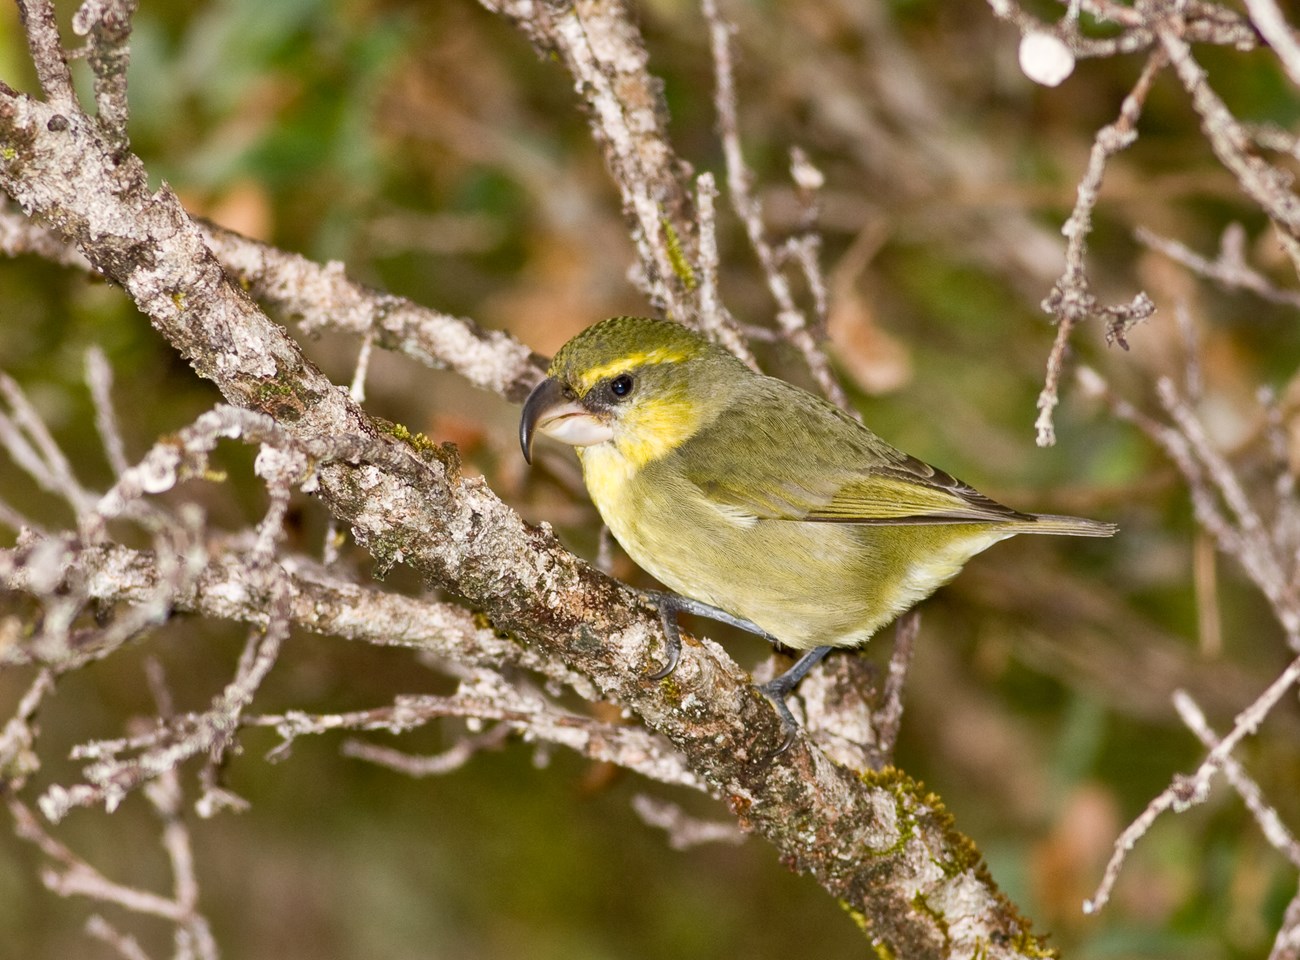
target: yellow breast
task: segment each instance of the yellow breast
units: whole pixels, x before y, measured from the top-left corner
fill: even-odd
[[[624,494],[628,485],[644,467],[675,450],[698,430],[702,421],[697,406],[683,399],[657,398],[653,401],[633,406],[614,424],[614,436],[611,441],[577,449],[584,472],[584,479],[590,495],[617,537],[618,533],[607,514],[607,507],[612,508]]]
[[[617,511],[617,506],[641,467],[636,460],[626,456],[613,441],[576,449],[583,469],[584,481],[590,496],[609,526],[610,514]]]

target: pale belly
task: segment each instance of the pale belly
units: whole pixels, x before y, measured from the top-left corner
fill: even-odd
[[[886,526],[756,519],[712,504],[683,483],[636,474],[609,444],[581,451],[587,487],[608,528],[632,559],[670,589],[752,621],[790,647],[804,649],[819,645],[852,646],[865,642],[873,633],[952,578],[970,557],[1010,534],[987,525]]]

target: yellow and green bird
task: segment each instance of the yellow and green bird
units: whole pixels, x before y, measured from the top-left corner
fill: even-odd
[[[1019,512],[994,501],[963,482],[896,449],[837,407],[785,381],[756,373],[723,349],[673,321],[618,316],[592,326],[565,344],[524,405],[519,436],[527,460],[537,431],[576,447],[588,491],[606,525],[631,558],[675,593],[661,595],[659,605],[670,649],[659,678],[674,670],[681,648],[675,616],[683,610],[730,622],[805,653],[790,670],[759,688],[773,701],[789,733],[796,725],[784,699],[811,667],[833,648],[856,646],[955,576],[968,559],[1000,540],[1022,533],[1110,537],[1116,526],[1082,518]]]

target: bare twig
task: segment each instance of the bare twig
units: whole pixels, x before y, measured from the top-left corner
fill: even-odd
[[[473,322],[421,306],[406,299],[371,289],[349,278],[338,263],[322,265],[210,224],[199,223],[207,246],[252,295],[271,308],[299,321],[305,332],[330,328],[362,337],[372,334],[377,345],[401,353],[429,367],[454,369],[474,385],[519,402],[545,373],[546,360],[502,331],[485,330]],[[0,205],[0,251],[10,256],[28,252],[83,269],[92,269],[85,257],[51,231],[5,205]]]
[[[122,152],[129,147],[127,126],[129,114],[127,99],[127,72],[130,56],[128,40],[138,0],[85,0],[72,20],[73,32],[88,38],[88,60],[93,74],[97,116],[107,138]]]
[[[403,696],[391,706],[342,714],[312,716],[299,713],[248,718],[249,725],[272,726],[284,741],[271,754],[272,759],[283,758],[297,736],[316,735],[335,730],[381,730],[397,734],[415,729],[437,719],[456,717],[499,723],[506,729],[523,733],[526,738],[567,747],[592,759],[614,763],[664,783],[706,791],[704,783],[682,765],[681,758],[668,744],[639,727],[610,724],[564,711],[536,696],[528,697],[496,676],[476,670],[476,682],[452,697]],[[403,769],[422,770],[422,775],[446,772],[466,750],[481,749],[481,745],[468,745],[437,757],[419,758],[367,746],[352,745],[344,747],[344,753]]]
[[[375,338],[375,332],[372,327],[364,335],[359,349],[353,377],[349,390],[349,395],[353,401],[359,404],[365,401],[366,394],[365,383],[369,368],[370,360]]]
[[[819,229],[820,207],[820,193],[825,183],[825,176],[812,162],[803,149],[797,146],[791,148],[791,178],[795,185],[799,209],[799,234],[788,239],[786,247],[799,265],[813,302],[815,329],[821,337],[826,335],[829,316],[829,296],[826,279],[821,264],[822,237]]]
[[[680,805],[644,794],[637,794],[632,799],[633,810],[647,825],[661,829],[667,834],[669,845],[673,850],[684,850],[710,843],[721,843],[738,846],[746,840],[745,834],[732,822],[714,822],[701,820],[686,813]]]
[[[173,897],[191,919],[177,929],[178,955],[204,960],[215,960],[219,952],[208,923],[198,909],[199,889],[190,832],[183,815],[182,804],[183,797],[178,772],[174,767],[144,787],[144,794],[163,822],[163,846],[169,860],[173,876]],[[173,705],[161,665],[155,658],[146,659],[146,673],[160,716],[168,720],[173,714]]]
[[[1156,40],[1154,19],[1148,11],[1111,0],[1071,0],[1071,10],[1057,24],[1049,25],[1021,9],[1011,0],[987,0],[995,15],[1016,25],[1022,33],[1048,32],[1065,42],[1075,56],[1104,58],[1141,51],[1150,47]],[[1179,5],[1187,38],[1192,42],[1222,45],[1245,51],[1255,48],[1260,40],[1250,23],[1234,11],[1213,3],[1190,0]],[[1117,36],[1101,38],[1084,34],[1077,16],[1072,14],[1075,8],[1086,11],[1101,21],[1119,25],[1123,31]]]
[[[34,223],[12,207],[12,203],[6,196],[0,196],[0,253],[11,258],[26,254],[36,255],[51,262],[85,271],[93,269],[85,257],[73,246],[49,228]]]
[[[461,768],[464,764],[483,751],[499,748],[515,730],[510,724],[500,723],[480,734],[463,737],[447,750],[432,756],[416,756],[369,742],[351,739],[344,742],[340,750],[343,755],[377,764],[414,778],[445,775]]]
[[[365,331],[359,348],[352,381],[348,391],[353,403],[363,404],[366,396],[366,381],[376,335],[374,326]],[[322,547],[322,561],[327,567],[336,564],[344,537],[336,518],[331,516],[328,521]]]
[[[1044,385],[1037,402],[1039,413],[1035,426],[1038,446],[1049,446],[1055,443],[1054,411],[1059,402],[1059,383],[1069,338],[1076,325],[1091,316],[1107,317],[1107,339],[1126,347],[1125,332],[1128,327],[1150,316],[1154,311],[1154,304],[1141,292],[1130,304],[1102,307],[1091,290],[1086,271],[1087,238],[1090,232],[1092,211],[1097,202],[1106,165],[1110,158],[1133,143],[1137,139],[1136,125],[1155,76],[1169,61],[1159,49],[1150,55],[1138,80],[1123,102],[1118,119],[1099,131],[1094,141],[1086,171],[1078,186],[1076,206],[1061,230],[1067,241],[1065,271],[1041,306],[1055,317],[1058,325],[1057,334],[1049,354]]]
[[[38,802],[45,817],[57,823],[72,808],[102,803],[110,813],[130,792],[166,774],[191,757],[205,753],[209,764],[204,770],[205,792],[196,805],[201,815],[208,815],[227,804],[225,794],[217,787],[214,776],[231,744],[242,714],[275,661],[289,625],[287,590],[277,581],[270,585],[267,628],[251,630],[234,677],[205,713],[178,717],[174,721],[160,723],[157,729],[145,737],[109,743],[84,744],[73,751],[74,758],[93,761],[82,771],[88,782],[68,787],[55,785],[47,789]],[[145,748],[138,756],[123,760],[116,755],[124,749],[144,744]]]
[[[887,763],[892,757],[900,727],[903,710],[903,696],[907,673],[920,626],[920,613],[913,610],[904,614],[896,623],[894,646],[890,659],[888,673],[881,694],[880,706],[876,712],[874,720],[878,742],[877,747],[883,760]]]
[[[1300,238],[1300,201],[1290,189],[1292,175],[1249,152],[1250,137],[1209,84],[1206,73],[1193,57],[1189,43],[1172,22],[1163,21],[1156,25],[1156,33],[1181,82],[1191,97],[1193,106],[1201,117],[1203,131],[1220,162],[1235,176],[1240,186],[1283,233],[1294,239]]]
[[[1275,938],[1268,960],[1300,960],[1300,891],[1289,902],[1284,912],[1282,923]]]
[[[125,960],[151,960],[135,938],[117,931],[109,922],[96,913],[88,918],[85,929],[88,935],[104,943],[116,951]]]
[[[1282,63],[1284,69],[1294,84],[1300,85],[1300,45],[1297,41],[1294,30],[1286,21],[1274,0],[1244,0],[1251,20]]]
[[[17,0],[32,60],[42,89],[52,106],[62,110],[72,110],[79,114],[70,70],[59,38],[57,22],[52,0]]]
[[[89,387],[95,411],[95,423],[110,466],[115,474],[120,475],[128,469],[125,447],[111,396],[113,381],[111,369],[102,350],[92,346],[86,353],[86,380]]]
[[[0,498],[0,525],[6,526],[15,531],[26,529],[39,535],[48,535],[46,528],[32,520]]]
[[[34,680],[20,700],[14,715],[0,732],[0,792],[14,792],[21,788],[28,777],[39,769],[40,761],[33,749],[37,733],[33,720],[43,700],[54,689],[54,675],[49,669],[41,669]]]
[[[757,365],[738,325],[722,303],[719,286],[719,258],[715,209],[717,189],[713,175],[705,171],[697,179],[696,203],[698,220],[699,252],[699,278],[698,291],[700,328],[707,334],[756,371]]]
[[[158,917],[178,925],[186,924],[190,918],[186,910],[177,902],[150,892],[122,885],[108,879],[48,833],[26,805],[15,797],[9,795],[5,800],[20,838],[34,844],[51,860],[60,866],[60,870],[48,869],[43,872],[43,880],[48,889],[60,896],[84,896],[101,902],[114,904],[136,913]]]
[[[1300,843],[1282,821],[1276,809],[1266,802],[1260,788],[1233,756],[1229,754],[1224,756],[1222,769],[1225,777],[1241,797],[1254,817],[1266,839],[1296,867],[1300,868]],[[1184,722],[1211,751],[1219,746],[1220,740],[1208,723],[1203,713],[1192,697],[1183,691],[1176,691],[1174,704]]]
[[[1142,813],[1123,831],[1115,843],[1113,853],[1098,887],[1091,898],[1083,903],[1084,913],[1094,913],[1105,906],[1128,853],[1162,813],[1171,810],[1180,812],[1207,799],[1210,780],[1222,767],[1239,742],[1253,733],[1275,705],[1300,679],[1300,658],[1293,660],[1277,679],[1249,706],[1237,716],[1231,732],[1214,747],[1191,776],[1177,776],[1170,785],[1149,803]]]
[[[526,0],[482,0],[484,6],[516,23],[542,51],[557,55],[569,70],[589,112],[593,135],[605,155],[637,248],[647,295],[657,308],[682,322],[693,323],[698,315],[692,293],[695,282],[690,266],[695,257],[690,195],[681,173],[684,167],[673,152],[664,130],[660,89],[647,70],[648,53],[623,4],[606,0],[557,6],[538,5]]]
[[[1138,241],[1187,267],[1196,273],[1220,284],[1227,289],[1237,289],[1249,291],[1270,302],[1300,307],[1300,292],[1278,288],[1245,262],[1244,254],[1245,230],[1239,223],[1232,223],[1224,230],[1218,257],[1211,262],[1177,241],[1163,237],[1140,225],[1134,232]]]
[[[731,46],[732,27],[719,13],[716,0],[702,0],[702,8],[708,27],[714,66],[715,104],[726,165],[728,190],[733,209],[744,225],[749,242],[760,264],[770,292],[777,305],[777,322],[783,334],[800,352],[818,386],[828,398],[842,408],[848,408],[847,400],[824,353],[816,342],[803,311],[796,305],[793,293],[774,248],[767,238],[761,202],[753,193],[753,176],[744,159],[741,146]]]
[[[1268,600],[1285,631],[1289,645],[1300,651],[1300,601],[1289,591],[1286,567],[1276,544],[1229,464],[1211,443],[1199,421],[1166,377],[1157,382],[1157,393],[1177,428],[1161,424],[1114,395],[1099,374],[1089,368],[1079,369],[1079,381],[1085,391],[1106,401],[1115,417],[1133,424],[1162,448],[1178,468],[1188,486],[1197,522],[1214,537],[1220,549],[1235,558]]]
[[[1293,643],[1300,630],[1300,605],[1290,588],[1285,565],[1258,512],[1232,469],[1210,441],[1200,422],[1180,397],[1169,378],[1161,378],[1157,384],[1158,396],[1186,442],[1188,450],[1199,460],[1215,489],[1235,518],[1232,538],[1220,545],[1235,556],[1272,605],[1275,613]]]
[[[79,517],[90,508],[94,498],[78,481],[67,458],[34,407],[14,380],[0,371],[0,393],[10,408],[10,414],[0,413],[0,439],[16,462],[45,489],[62,497]]]

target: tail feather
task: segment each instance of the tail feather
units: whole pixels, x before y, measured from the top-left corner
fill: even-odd
[[[1118,525],[1111,523],[1068,516],[1044,514],[1032,514],[1030,520],[1017,525],[1017,533],[1098,537],[1111,537],[1118,531]]]

